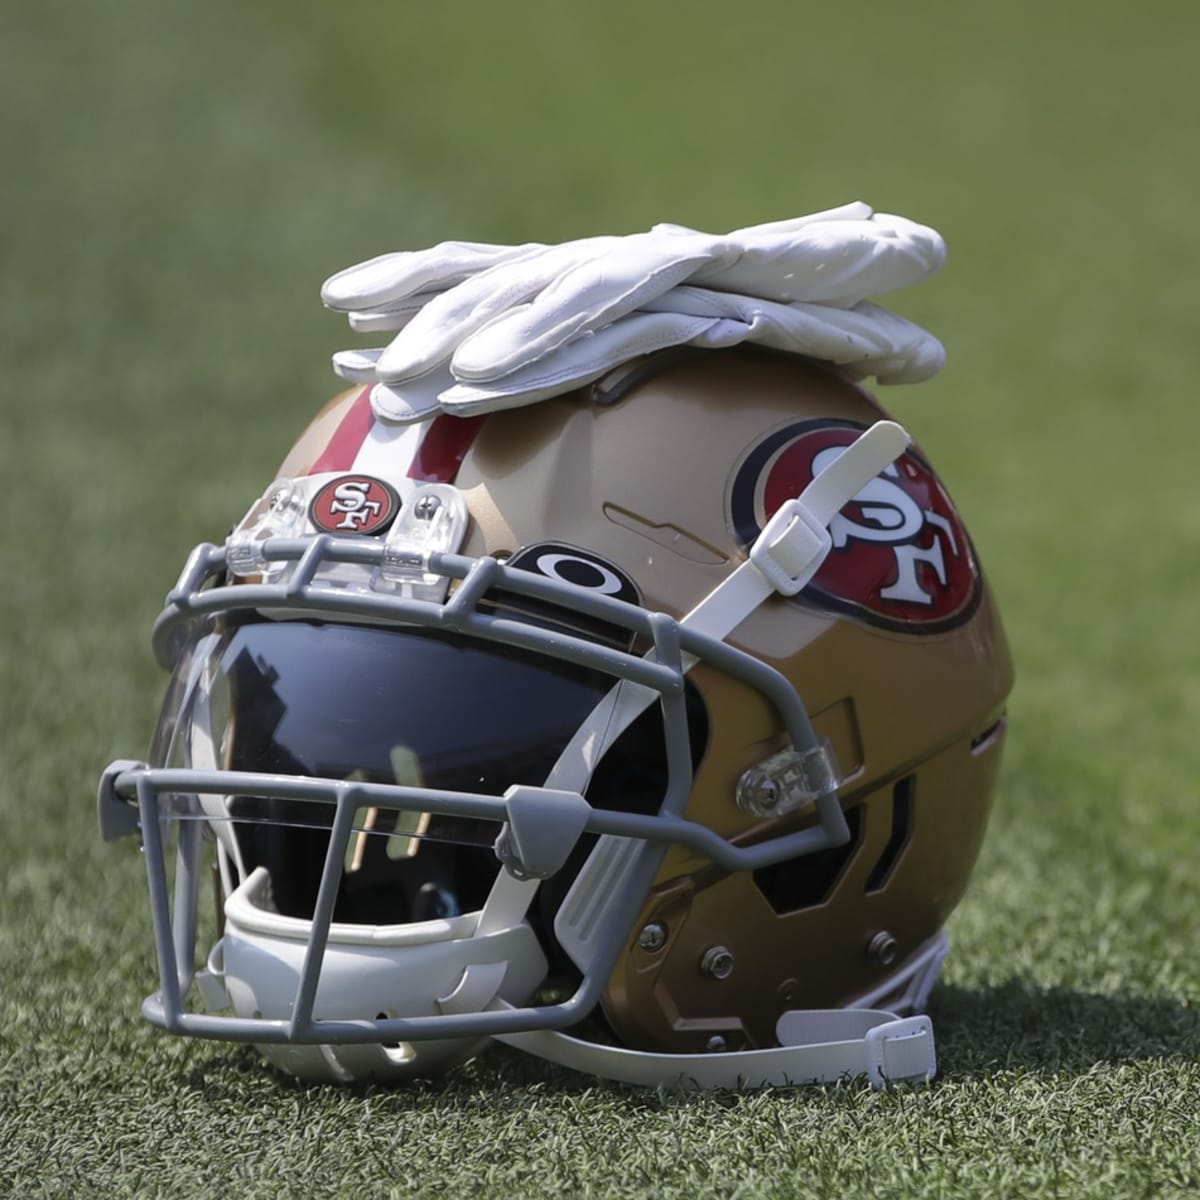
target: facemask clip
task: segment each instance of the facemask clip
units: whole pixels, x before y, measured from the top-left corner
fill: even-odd
[[[494,846],[495,853],[509,874],[520,880],[549,878],[563,866],[585,828],[591,812],[590,806],[580,793],[532,786],[514,785],[505,793],[504,800],[507,812],[507,820]]]
[[[281,477],[273,482],[226,540],[226,562],[231,574],[243,578],[260,575],[265,582],[274,582],[290,564],[283,562],[270,562],[265,558],[264,547],[267,539],[301,537],[306,529],[307,517],[305,496],[301,482]]]
[[[458,489],[450,484],[429,483],[419,487],[404,505],[386,537],[381,564],[373,573],[371,587],[375,591],[439,603],[445,599],[450,579],[442,575],[429,573],[427,569],[430,554],[457,552],[465,536],[468,518],[466,501]]]
[[[820,798],[837,792],[842,776],[833,749],[827,739],[822,739],[818,744],[806,750],[788,750],[775,755],[746,770],[739,779],[736,789],[736,803],[742,811],[761,817],[775,817],[806,807],[813,807]]]

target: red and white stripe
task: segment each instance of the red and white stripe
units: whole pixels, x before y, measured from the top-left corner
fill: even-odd
[[[345,474],[364,474],[383,479],[397,489],[403,502],[407,500],[418,484],[429,482],[454,483],[463,460],[486,417],[453,417],[442,414],[426,422],[402,425],[384,421],[375,416],[370,404],[370,388],[364,388],[352,402],[323,449],[305,473],[309,477]]]

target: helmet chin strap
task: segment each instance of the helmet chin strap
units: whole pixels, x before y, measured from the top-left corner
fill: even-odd
[[[890,1013],[867,1009],[800,1010],[783,1013],[777,1028],[780,1047],[744,1051],[691,1054],[651,1053],[592,1043],[549,1030],[500,1035],[498,1040],[560,1065],[619,1082],[650,1086],[705,1088],[728,1088],[832,1082],[865,1076],[873,1087],[882,1088],[894,1082],[929,1082],[937,1072],[931,1021],[925,1015],[901,1019]]]
[[[639,1085],[690,1088],[753,1087],[839,1081],[863,1076],[876,1089],[898,1082],[926,1083],[936,1075],[936,1055],[931,1020],[923,1015],[905,1018],[865,1005],[841,1009],[788,1011],[782,1014],[775,1028],[780,1047],[744,1051],[691,1054],[662,1054],[597,1044],[549,1030],[499,1035],[497,1040],[560,1065],[611,1080]],[[887,983],[888,992],[919,1008],[936,979],[948,947],[944,931],[930,940],[900,975]],[[455,1005],[444,999],[443,1011],[453,1011]],[[507,1008],[503,1001],[494,1001],[490,1008]]]

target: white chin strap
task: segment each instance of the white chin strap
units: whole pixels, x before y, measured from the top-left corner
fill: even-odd
[[[706,1089],[835,1082],[863,1077],[876,1089],[895,1083],[923,1083],[935,1077],[937,1067],[932,1022],[924,1015],[903,1018],[882,1009],[854,1005],[840,1010],[791,1010],[781,1015],[775,1031],[780,1047],[744,1051],[673,1054],[645,1052],[588,1042],[552,1030],[500,1035],[497,1040],[557,1064],[614,1081],[641,1085]],[[887,981],[887,993],[905,1007],[923,1008],[946,955],[949,943],[943,930],[926,944],[901,975]]]
[[[496,1039],[563,1066],[618,1082],[641,1085],[706,1089],[837,1082],[862,1077],[877,1089],[896,1082],[929,1082],[937,1072],[931,1021],[925,1015],[902,1019],[886,1012],[858,1009],[789,1011],[780,1018],[777,1029],[780,1047],[746,1051],[691,1054],[666,1054],[638,1051],[588,1042],[550,1031],[503,1035]]]

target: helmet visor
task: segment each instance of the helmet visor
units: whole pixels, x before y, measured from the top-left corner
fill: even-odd
[[[518,648],[421,629],[264,619],[255,614],[227,614],[193,623],[173,675],[151,750],[151,765],[309,776],[500,795],[513,784],[541,785],[571,737],[614,682],[610,677]],[[348,849],[335,919],[379,924],[455,915],[481,905],[498,869],[491,847],[499,828],[492,822],[371,808],[358,813]],[[269,797],[233,795],[200,803],[205,821],[231,821],[242,872],[263,864],[270,871],[275,904],[284,915],[311,916],[327,847],[333,805]]]

